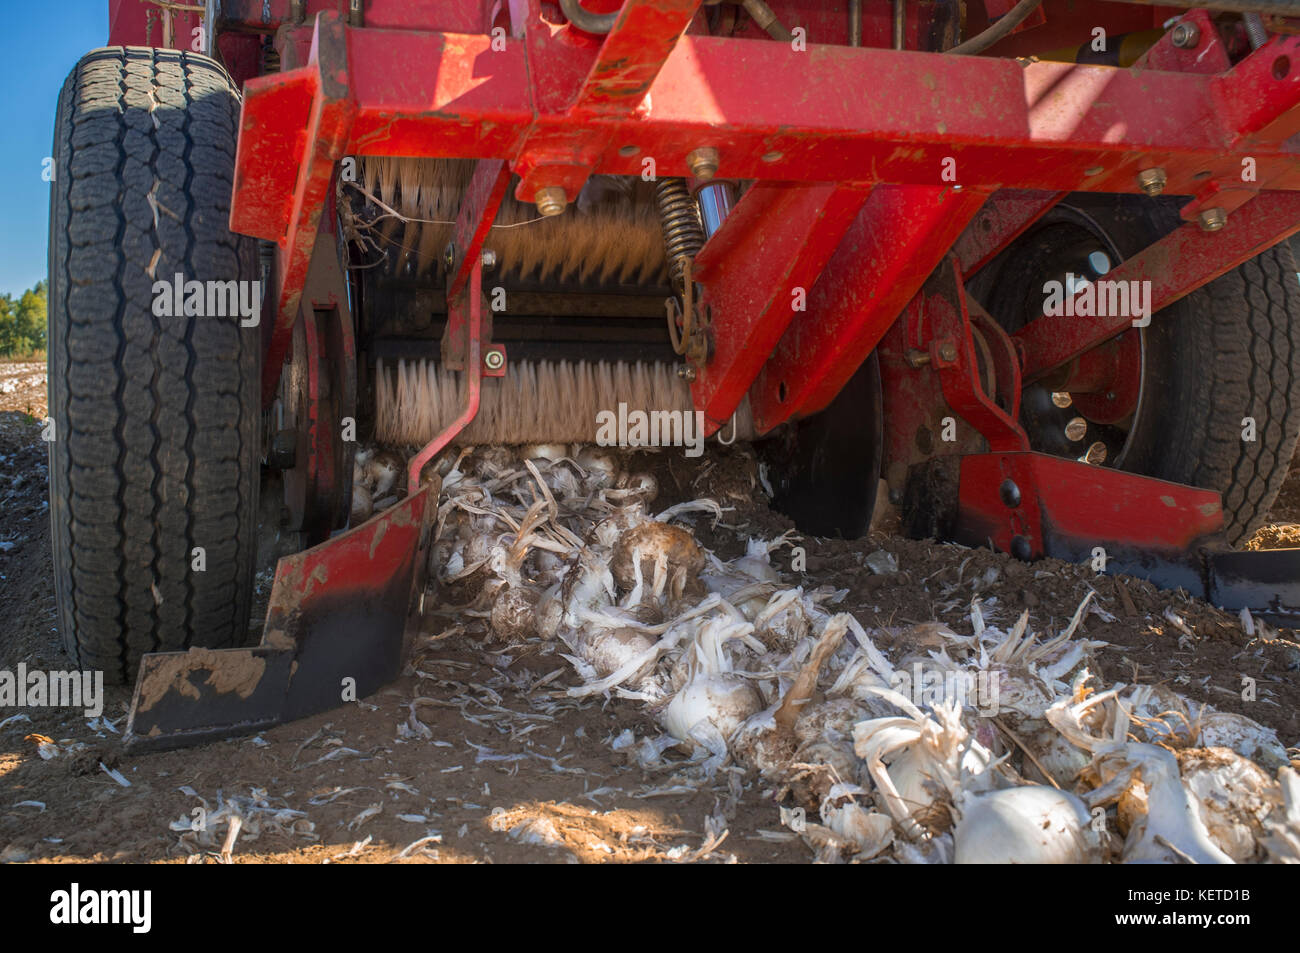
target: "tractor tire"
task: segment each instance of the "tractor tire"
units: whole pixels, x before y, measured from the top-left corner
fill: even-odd
[[[116,46],[83,56],[62,87],[56,114],[50,208],[48,340],[50,499],[58,623],[65,649],[83,669],[100,670],[110,683],[131,680],[144,653],[245,643],[253,588],[259,467],[259,327],[242,327],[240,316],[156,316],[154,280],[250,281],[258,278],[256,242],[228,231],[240,99],[226,71],[208,57],[180,51]]]
[[[1221,492],[1226,534],[1234,545],[1247,539],[1264,520],[1287,475],[1300,430],[1300,283],[1289,243],[1284,241],[1153,315],[1143,334],[1141,394],[1118,466],[1124,470]],[[1102,234],[1112,259],[1126,259],[1182,224],[1177,210],[1182,200],[1076,194],[1046,216],[1003,256],[995,275],[986,279],[991,313],[1010,331],[1022,325],[1033,308],[1042,309],[1042,283],[1053,232],[1065,223]]]

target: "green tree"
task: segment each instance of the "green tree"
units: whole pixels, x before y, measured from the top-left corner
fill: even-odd
[[[0,356],[8,356],[13,354],[19,347],[16,322],[16,316],[13,311],[11,297],[7,294],[2,294],[0,298]]]
[[[41,280],[34,288],[24,292],[16,307],[16,333],[25,343],[26,349],[35,351],[46,349],[47,307],[46,282]]]
[[[44,350],[46,346],[47,308],[47,283],[43,280],[25,292],[16,302],[9,294],[0,295],[0,356],[8,356]]]

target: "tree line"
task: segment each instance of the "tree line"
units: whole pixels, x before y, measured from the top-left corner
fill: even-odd
[[[45,351],[47,328],[47,282],[43,279],[16,299],[8,294],[0,295],[0,356],[24,355]]]

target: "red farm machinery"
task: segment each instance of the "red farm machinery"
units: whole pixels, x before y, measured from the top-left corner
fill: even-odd
[[[338,705],[341,679],[363,697],[398,674],[425,591],[438,482],[421,472],[450,443],[582,440],[593,409],[628,402],[702,410],[705,432],[753,440],[775,460],[774,502],[810,534],[860,537],[885,493],[912,534],[1079,562],[1103,550],[1111,567],[1293,623],[1300,608],[1300,561],[1293,551],[1234,550],[1263,520],[1286,474],[1300,427],[1300,287],[1287,238],[1300,228],[1300,2],[1145,3],[1108,0],[745,0],[110,0],[110,46],[87,54],[68,77],[57,106],[50,244],[51,507],[61,634],[78,663],[137,685],[129,736],[138,744],[181,744],[272,724]],[[355,510],[352,463],[360,439],[415,448],[390,507]],[[259,644],[247,646],[260,523],[301,541],[278,562]]]

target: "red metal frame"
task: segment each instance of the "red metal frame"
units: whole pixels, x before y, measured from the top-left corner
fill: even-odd
[[[1242,204],[1223,234],[1170,237],[1181,248],[1202,245],[1204,253],[1165,274],[1165,300],[1171,300],[1221,272],[1295,229],[1300,166],[1282,144],[1300,121],[1300,69],[1279,75],[1282,58],[1300,55],[1300,37],[1278,36],[1230,70],[1214,74],[1110,68],[814,45],[801,54],[780,43],[682,35],[698,4],[684,0],[665,5],[633,0],[604,41],[542,19],[534,2],[514,4],[528,19],[523,41],[483,35],[350,27],[323,13],[313,26],[307,65],[248,83],[241,129],[231,227],[279,242],[283,267],[263,393],[273,391],[332,165],[343,154],[495,158],[521,176],[515,195],[528,200],[543,186],[574,195],[590,173],[637,174],[644,156],[654,157],[658,175],[687,175],[686,155],[702,145],[717,148],[724,175],[761,180],[732,215],[761,231],[746,242],[720,232],[700,256],[701,301],[712,304],[713,360],[699,369],[693,393],[715,429],[750,391],[761,431],[826,406],[954,241],[970,275],[1068,190],[1137,192],[1136,172],[1158,165],[1166,172],[1166,190],[1197,195],[1187,215],[1209,203]],[[1057,335],[1052,322],[1034,321],[1020,337],[1028,380],[1123,330],[1107,324]],[[789,185],[779,200],[769,190],[782,181],[889,183],[872,191],[855,232],[837,211],[825,214],[794,196],[816,194],[817,187]],[[1250,202],[1232,148],[1248,141],[1256,164],[1256,187],[1269,190],[1268,202]],[[779,296],[803,281],[812,286],[809,315],[782,314]],[[850,76],[870,76],[889,97],[844,96]],[[999,195],[973,232],[962,228],[989,195]],[[1017,191],[1002,195],[1011,155]],[[754,96],[757,76],[766,95]]]
[[[816,319],[791,323],[751,389],[751,403],[757,428],[763,433],[790,419],[806,416],[826,407],[883,337],[984,202],[987,192],[936,186],[882,186],[875,189],[809,294],[809,314]]]
[[[1207,232],[1194,224],[1186,224],[1112,269],[1104,276],[1107,281],[1150,281],[1151,287],[1150,307],[1153,314],[1300,230],[1300,193],[1271,191],[1232,214],[1221,231]],[[1072,359],[1133,327],[1133,315],[1082,316],[1039,316],[1013,335],[1024,355],[1023,372],[1027,382],[1033,382]]]
[[[539,0],[366,0],[363,24],[348,24],[346,0],[309,0],[303,22],[290,23],[291,0],[227,0],[222,12],[255,37],[274,29],[283,71],[247,80],[237,150],[230,228],[277,244],[275,314],[268,327],[262,387],[264,403],[274,398],[332,195],[336,162],[346,155],[470,158],[479,163],[454,231],[446,355],[467,374],[467,402],[459,418],[409,462],[407,500],[345,536],[282,564],[276,592],[291,571],[304,573],[288,604],[317,613],[305,629],[329,631],[338,583],[316,573],[351,574],[367,554],[388,553],[372,582],[385,588],[395,634],[419,566],[430,512],[419,471],[476,415],[483,373],[482,246],[513,172],[521,201],[553,188],[572,200],[591,174],[638,175],[650,157],[659,176],[688,176],[688,154],[710,146],[726,178],[757,180],[695,261],[699,308],[712,338],[709,356],[697,367],[692,395],[714,431],[749,394],[759,432],[824,409],[873,349],[878,350],[885,393],[889,478],[898,487],[910,463],[959,454],[959,537],[1033,555],[1077,556],[1091,540],[1182,550],[1223,526],[1218,495],[1030,452],[1016,413],[1019,385],[1059,373],[1069,387],[1111,402],[1101,413],[1121,414],[1129,404],[1134,334],[1129,318],[1039,318],[1009,338],[966,297],[963,284],[1069,191],[1138,193],[1138,173],[1160,168],[1165,193],[1191,197],[1181,211],[1188,224],[1114,268],[1108,280],[1151,280],[1153,312],[1300,229],[1300,36],[1281,33],[1231,66],[1240,44],[1203,11],[1186,15],[1200,38],[1181,48],[1166,34],[1132,69],[1005,58],[1080,40],[1101,21],[1114,33],[1160,25],[1168,9],[1052,0],[983,58],[887,49],[888,3],[864,3],[864,47],[849,47],[843,9],[804,0],[774,1],[779,15],[810,30],[805,50],[763,37],[752,23],[707,36],[699,0],[592,0],[594,10],[621,10],[613,29],[602,38],[575,29]],[[130,0],[112,0],[114,37],[121,43],[144,24]],[[904,34],[918,48],[935,8],[911,4]],[[971,33],[1008,9],[1008,0],[969,5]],[[1193,223],[1209,208],[1229,213],[1227,228],[1208,234]],[[230,40],[242,76],[257,44],[245,36]],[[950,413],[963,419],[955,439],[941,448],[935,442]],[[806,313],[788,307],[795,288],[807,289]],[[1242,180],[1242,156],[1254,160],[1254,179]],[[288,653],[269,636],[262,655]]]
[[[366,26],[345,24],[345,6],[311,0],[304,23],[287,25],[288,0],[270,0],[285,70],[247,82],[238,148],[231,228],[277,242],[280,269],[263,386],[267,399],[275,390],[336,162],[343,154],[475,158],[480,166],[457,224],[450,294],[457,329],[478,304],[464,296],[510,172],[520,176],[515,196],[528,201],[543,187],[573,197],[592,173],[635,175],[653,157],[658,175],[688,175],[687,154],[705,145],[718,151],[721,175],[758,180],[697,257],[698,302],[711,334],[710,356],[697,368],[692,394],[715,430],[748,393],[760,432],[824,408],[905,311],[914,316],[891,350],[928,352],[930,389],[996,447],[1023,447],[1017,423],[980,384],[962,279],[973,275],[1069,191],[1139,193],[1138,172],[1162,169],[1166,193],[1192,196],[1182,212],[1189,221],[1211,206],[1230,213],[1227,227],[1211,235],[1192,223],[1114,268],[1108,280],[1152,280],[1155,311],[1300,228],[1300,171],[1290,139],[1300,130],[1300,36],[1279,33],[1231,67],[1240,37],[1224,38],[1214,18],[1194,10],[1183,19],[1200,30],[1196,43],[1178,48],[1167,34],[1132,69],[819,44],[802,49],[758,37],[752,24],[724,36],[707,36],[699,0],[610,0],[592,9],[621,10],[612,32],[600,38],[575,29],[538,0],[469,4],[378,0],[366,4]],[[1000,395],[1010,379],[1041,380],[1058,368],[1078,391],[1123,383],[1129,364],[1110,341],[1129,329],[1129,319],[1042,317],[1015,334],[1013,353],[990,324]],[[1079,5],[1049,0],[1042,13],[995,47],[1002,54],[1055,44],[1079,33]],[[1115,33],[1157,26],[1167,11],[1101,3],[1089,14]],[[842,44],[839,11],[783,0],[777,11]],[[882,42],[885,7],[867,3],[868,42]],[[265,19],[254,0],[236,0],[227,12],[249,24]],[[795,286],[808,290],[807,313],[792,312],[786,302]],[[908,19],[908,41],[919,40],[926,12]],[[896,361],[885,360],[885,378],[911,379]],[[1002,7],[973,8],[970,30]],[[1254,181],[1242,182],[1240,159],[1254,159]],[[449,349],[453,359],[472,344],[456,338]],[[864,80],[889,95],[858,95]],[[487,34],[493,24],[510,26],[505,40]],[[933,272],[943,288],[918,294]]]
[[[413,495],[419,490],[421,473],[425,465],[450,444],[453,439],[474,419],[480,405],[482,369],[481,327],[483,314],[481,284],[482,262],[479,250],[475,250],[470,261],[470,278],[466,286],[453,298],[449,298],[449,331],[453,324],[463,324],[463,331],[453,337],[460,343],[460,353],[456,355],[466,376],[466,401],[460,415],[409,460],[408,467],[408,493]]]
[[[1018,551],[1026,558],[1053,556],[1074,561],[1090,556],[1093,545],[1102,545],[1113,559],[1125,549],[1181,553],[1223,529],[1223,512],[1217,492],[1193,488],[1043,454],[1042,453],[984,453],[963,457],[960,464],[959,523],[954,536],[973,545],[991,544],[1002,551]],[[1010,480],[1016,492],[1003,485]]]
[[[761,182],[750,188],[697,256],[693,276],[702,287],[698,307],[709,322],[712,354],[692,386],[693,401],[705,414],[706,433],[711,434],[728,421],[796,314],[796,294],[817,315],[816,302],[807,303],[815,282],[868,198],[869,184],[815,185]]]

